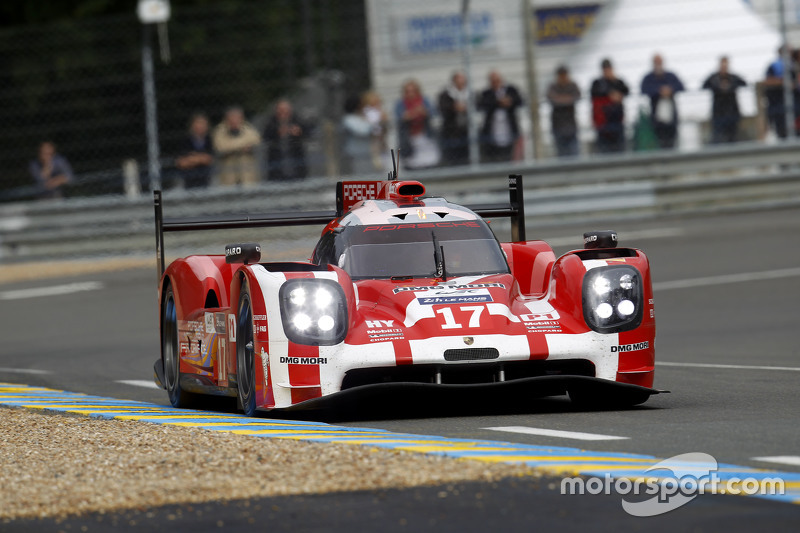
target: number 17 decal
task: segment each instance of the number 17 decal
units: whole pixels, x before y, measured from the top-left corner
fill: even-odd
[[[436,310],[436,313],[442,315],[444,322],[441,329],[459,329],[465,327],[456,321],[452,309],[448,307]],[[480,317],[485,308],[484,306],[461,306],[458,310],[472,313],[469,318],[468,327],[472,328],[476,328],[480,327]]]

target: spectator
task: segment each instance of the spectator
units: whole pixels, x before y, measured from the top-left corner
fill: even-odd
[[[623,98],[629,94],[629,88],[624,81],[616,77],[610,59],[605,59],[601,62],[602,76],[592,82],[591,90],[593,121],[597,134],[596,145],[597,151],[601,153],[620,152],[625,151],[625,134]]]
[[[711,123],[712,129],[712,143],[727,143],[736,141],[740,116],[740,112],[736,92],[738,88],[746,86],[746,82],[737,75],[729,72],[729,59],[723,55],[719,62],[719,70],[708,77],[702,87],[712,91],[713,98]]]
[[[222,185],[254,185],[259,181],[254,150],[261,143],[261,138],[257,130],[245,120],[243,110],[238,107],[231,107],[226,111],[223,121],[214,130],[212,136],[213,144],[219,160],[219,180]]]
[[[381,171],[388,168],[387,163],[388,154],[386,143],[386,135],[389,124],[389,120],[387,114],[383,108],[382,100],[377,92],[373,91],[368,91],[363,94],[362,98],[363,114],[372,127],[370,145],[370,149],[373,166],[375,171]]]
[[[291,103],[286,98],[277,102],[273,115],[266,126],[264,133],[264,137],[267,143],[269,179],[279,181],[303,179],[307,176],[307,167],[305,153],[304,141],[309,131],[308,127],[302,123],[293,111]]]
[[[787,126],[785,118],[786,109],[785,108],[783,81],[784,67],[783,55],[785,47],[781,46],[778,51],[778,58],[768,66],[764,83],[765,87],[764,93],[767,100],[767,112],[768,120],[778,137],[784,140],[787,136]],[[790,77],[792,80],[796,80],[797,76],[793,65],[789,65],[792,70]]]
[[[374,173],[376,169],[373,165],[371,153],[371,144],[372,126],[364,114],[361,99],[356,96],[350,96],[345,102],[345,114],[342,120],[343,138],[343,175],[354,174],[363,177]]]
[[[40,144],[37,158],[31,161],[29,165],[29,170],[38,187],[38,197],[44,199],[63,198],[65,186],[73,182],[73,173],[70,165],[66,158],[57,153],[55,144],[50,141],[45,141]]]
[[[577,133],[577,126],[575,114],[575,105],[581,96],[579,88],[570,77],[567,67],[559,66],[556,71],[556,80],[548,87],[547,97],[552,106],[551,119],[551,129],[558,156],[563,157],[577,156],[579,152]]]
[[[484,112],[484,121],[481,131],[481,143],[484,160],[490,162],[512,161],[514,145],[519,136],[519,128],[516,116],[516,109],[522,105],[522,99],[517,89],[512,85],[506,84],[500,74],[496,71],[491,71],[489,75],[489,87],[481,93],[478,102],[478,109]]]
[[[660,148],[675,148],[678,126],[678,112],[675,97],[676,93],[684,90],[684,86],[680,79],[672,72],[664,70],[662,56],[658,54],[653,56],[653,70],[642,79],[641,86],[641,92],[649,97],[651,102],[651,117],[654,129]]]
[[[405,166],[410,169],[432,167],[438,164],[440,159],[440,152],[433,139],[430,118],[432,114],[432,108],[430,102],[422,95],[419,83],[415,80],[408,80],[403,85],[401,99],[396,103],[395,111],[399,132],[400,146]]]
[[[460,70],[452,75],[451,82],[440,94],[438,100],[439,111],[442,117],[442,125],[440,133],[440,142],[442,153],[443,163],[448,166],[469,164],[469,144],[468,107],[469,91],[466,85],[466,77]]]
[[[188,134],[183,143],[182,155],[176,158],[175,165],[179,169],[185,188],[207,187],[209,185],[213,162],[213,149],[209,132],[209,122],[206,116],[200,112],[191,117]]]

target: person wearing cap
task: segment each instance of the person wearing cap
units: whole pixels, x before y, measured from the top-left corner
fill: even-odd
[[[764,88],[764,93],[767,103],[767,117],[771,126],[778,138],[785,139],[788,134],[786,119],[786,103],[784,97],[784,81],[783,77],[784,69],[788,68],[790,72],[789,76],[793,93],[796,89],[798,75],[797,66],[791,61],[789,65],[785,65],[783,60],[787,45],[781,45],[778,50],[778,57],[767,67],[766,76],[763,82]],[[790,47],[788,51],[790,57],[794,54]]]
[[[678,125],[678,112],[674,94],[684,90],[684,86],[680,79],[673,73],[664,69],[662,55],[656,54],[652,58],[653,70],[642,78],[641,87],[641,92],[649,97],[651,102],[651,118],[660,149],[674,148],[676,142]]]
[[[578,156],[579,148],[577,136],[577,125],[575,115],[575,105],[581,96],[580,90],[577,85],[570,77],[567,67],[562,65],[557,68],[555,80],[550,85],[547,92],[547,98],[552,106],[551,119],[551,130],[558,157],[569,157]]]
[[[629,94],[629,89],[626,82],[616,77],[610,59],[604,59],[601,64],[602,76],[593,81],[590,91],[592,102],[592,113],[593,123],[597,134],[596,143],[596,150],[601,153],[621,152],[625,150],[625,134],[623,98]]]

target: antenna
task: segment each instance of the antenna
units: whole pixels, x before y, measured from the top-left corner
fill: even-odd
[[[395,158],[395,149],[390,150],[392,160],[393,170],[389,174],[389,180],[397,180],[400,155],[400,149],[397,149],[397,153]]]

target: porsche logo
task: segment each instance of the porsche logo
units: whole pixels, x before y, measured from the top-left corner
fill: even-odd
[[[465,337],[464,336],[463,341],[466,345],[472,345],[474,342],[474,338],[472,337]]]

